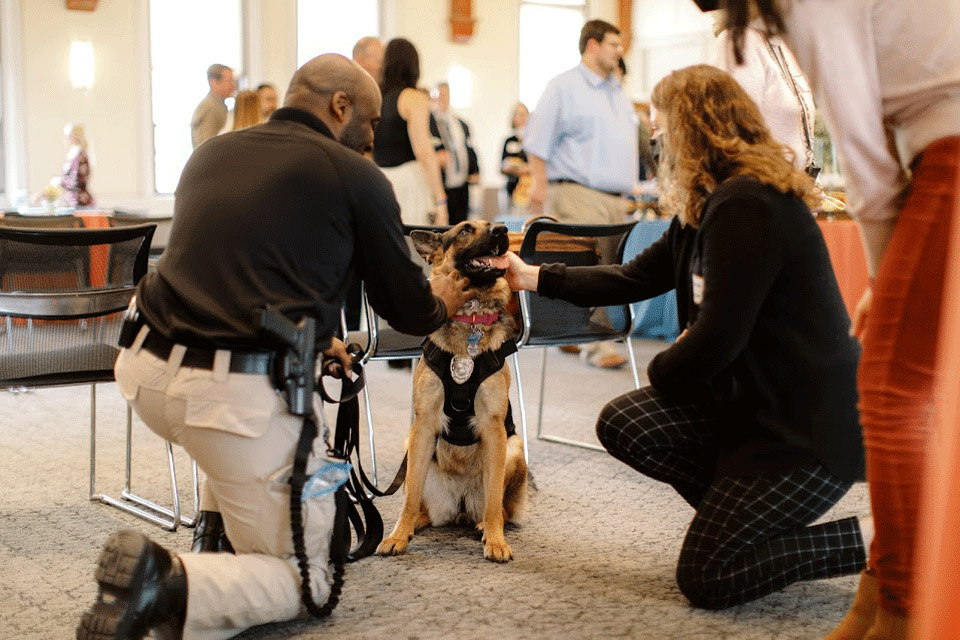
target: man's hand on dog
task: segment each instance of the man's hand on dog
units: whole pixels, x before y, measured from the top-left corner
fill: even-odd
[[[515,291],[526,290],[534,291],[537,289],[539,277],[539,267],[528,265],[514,252],[508,251],[505,255],[509,262],[505,277],[511,289]]]
[[[430,281],[431,290],[434,295],[440,298],[446,307],[448,317],[453,317],[463,306],[468,301],[476,297],[476,291],[469,288],[469,280],[465,278],[455,278],[449,274],[437,274],[432,277]]]

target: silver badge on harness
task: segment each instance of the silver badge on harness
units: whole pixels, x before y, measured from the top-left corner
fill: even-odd
[[[472,375],[474,368],[474,362],[472,358],[459,356],[452,356],[450,364],[450,372],[453,379],[457,384],[464,384]]]

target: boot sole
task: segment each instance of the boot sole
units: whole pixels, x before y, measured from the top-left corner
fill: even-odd
[[[77,640],[138,640],[144,637],[146,630],[135,634],[131,628],[133,622],[128,615],[126,604],[130,591],[130,586],[140,584],[143,578],[148,540],[143,534],[132,530],[122,530],[112,534],[106,542],[98,560],[95,578],[99,585],[97,602],[87,611],[83,613],[76,635]]]

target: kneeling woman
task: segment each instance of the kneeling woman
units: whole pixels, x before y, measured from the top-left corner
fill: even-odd
[[[599,439],[612,455],[644,474],[672,485],[697,512],[683,542],[677,570],[678,586],[695,607],[719,609],[751,601],[798,581],[854,574],[863,569],[873,522],[850,518],[811,526],[863,476],[864,466],[855,390],[858,345],[849,335],[849,321],[821,233],[806,203],[814,201],[814,183],[788,160],[788,149],[773,140],[754,103],[727,73],[704,65],[675,71],[654,87],[654,126],[661,135],[661,204],[678,214],[663,236],[628,264],[596,267],[528,266],[511,253],[508,277],[513,289],[527,289],[585,306],[623,304],[650,298],[676,288],[680,322],[686,329],[676,343],[652,359],[648,372],[651,385],[616,398],[603,409],[596,428]]]

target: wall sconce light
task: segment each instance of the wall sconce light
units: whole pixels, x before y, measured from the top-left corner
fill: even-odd
[[[94,71],[94,51],[92,43],[88,41],[72,41],[70,48],[69,67],[70,81],[73,88],[78,89],[89,89],[93,86],[95,74]]]

